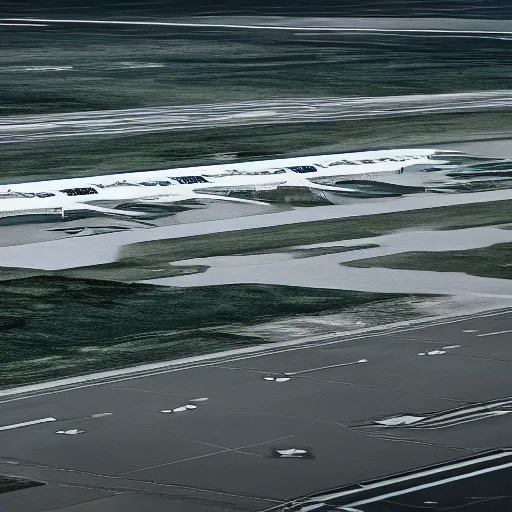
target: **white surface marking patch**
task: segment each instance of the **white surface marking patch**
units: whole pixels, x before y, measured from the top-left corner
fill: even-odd
[[[375,421],[374,423],[387,426],[409,425],[414,423],[425,419],[425,417],[421,417],[409,415],[394,417],[382,420]]]
[[[24,427],[34,425],[50,422],[57,421],[57,419],[52,417],[48,417],[46,418],[45,418],[14,424],[3,426],[0,427],[0,431],[5,431]]]
[[[512,330],[503,330],[505,331],[501,331],[486,333],[476,335],[479,337],[491,336],[503,334],[512,333]]]

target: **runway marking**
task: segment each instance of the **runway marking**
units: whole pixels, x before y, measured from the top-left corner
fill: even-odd
[[[104,413],[100,413],[94,414],[90,417],[94,418],[98,418],[105,417],[113,415],[114,414],[110,412],[106,412]]]
[[[441,355],[446,353],[446,351],[442,350],[431,350],[433,351],[425,352],[421,352],[417,355],[422,356],[429,355],[427,356]]]
[[[229,448],[224,446],[198,441],[192,441],[195,443],[200,444],[211,447],[224,449],[229,450]],[[265,457],[261,455],[243,451],[237,449],[236,453],[244,454],[253,456],[261,458],[265,458]]]
[[[461,331],[464,333],[471,333],[478,332],[478,330],[476,329],[468,329],[466,330]]]
[[[11,430],[28,426],[40,424],[50,422],[57,421],[57,419],[52,417],[49,417],[45,418],[14,424],[4,426],[0,426],[0,431],[4,431]]]
[[[49,26],[48,24],[36,23],[2,23],[4,22],[0,23],[1,26],[7,26],[24,27],[28,26],[35,27],[45,27]]]
[[[449,345],[441,348],[443,348],[443,350],[448,350],[452,349],[459,348],[462,346],[460,345]]]
[[[188,404],[187,405],[174,408],[175,409],[171,409],[161,410],[160,412],[165,414],[166,413],[171,413],[184,412],[188,410],[192,410],[197,409],[197,405]]]
[[[392,485],[410,480],[421,478],[445,472],[449,472],[454,470],[464,468],[473,465],[491,461],[510,456],[511,451],[481,457],[467,461],[451,464],[438,468],[428,469],[400,477],[397,477],[384,480],[371,484],[364,485],[363,489],[365,490],[374,489],[388,485]],[[352,494],[360,492],[362,489],[353,489],[345,491],[332,493],[312,498],[307,501],[314,502],[323,502],[328,501]],[[355,505],[355,503],[348,505],[351,506]],[[508,465],[512,465],[512,463],[508,463]]]
[[[505,330],[503,331],[492,332],[490,333],[479,334],[476,336],[481,337],[492,336],[497,335],[509,333],[512,333],[512,330]]]
[[[23,18],[2,18],[0,21],[32,22],[109,25],[156,26],[210,28],[220,28],[243,29],[299,31],[322,32],[348,32],[391,33],[424,33],[445,34],[453,36],[458,34],[474,36],[477,35],[512,35],[512,31],[500,30],[502,31],[488,30],[469,30],[461,29],[457,30],[422,28],[393,28],[349,27],[302,26],[264,25],[257,25],[226,23],[171,22],[141,21],[97,20],[57,19]]]
[[[67,430],[60,430],[55,432],[56,434],[71,435],[77,435],[85,433],[85,430],[75,429],[69,429]]]
[[[368,362],[366,359],[359,359],[361,360],[351,362],[338,364],[315,368],[308,369],[295,372],[287,372],[282,375],[290,376],[293,376],[301,374],[327,369],[360,364]]]
[[[459,475],[441,480],[425,484],[414,486],[410,488],[385,494],[364,500],[357,501],[353,503],[349,504],[349,506],[358,506],[388,499],[393,497],[411,493],[417,491],[447,484],[453,482],[493,472],[512,467],[512,462],[503,464],[493,467],[484,469],[461,475]]]
[[[294,435],[290,435],[279,438],[268,440],[263,442],[246,445],[234,448],[229,448],[221,450],[211,453],[187,458],[179,460],[141,468],[127,472],[120,473],[120,475],[124,475],[141,472],[146,470],[158,468],[190,461],[209,457],[224,453],[234,452],[248,448],[254,447],[287,439],[294,437]]]
[[[25,386],[33,391],[51,389],[48,391],[1,400],[0,404],[55,394],[63,393],[95,386],[105,386],[120,382],[144,378],[198,368],[213,367],[230,362],[275,355],[293,351],[313,349],[360,340],[368,340],[373,338],[392,335],[398,333],[430,328],[437,326],[458,323],[479,318],[486,318],[503,315],[510,314],[512,310],[508,308],[500,311],[492,310],[476,314],[453,317],[435,317],[431,319],[420,319],[416,321],[405,321],[406,326],[398,325],[393,327],[379,326],[375,331],[371,328],[357,334],[344,338],[343,333],[331,335],[331,338],[340,336],[343,338],[327,341],[306,342],[302,341],[283,342],[283,346],[276,349],[276,344],[268,346],[256,346],[246,353],[242,353],[248,349],[239,349],[242,355],[235,357],[229,357],[233,354],[226,354],[224,361],[219,353],[209,354],[205,356],[198,356],[197,361],[219,358],[215,361],[209,362],[188,363],[188,365],[176,368],[167,366],[159,370],[139,370],[140,374],[133,374],[118,378],[114,376],[126,374],[126,370],[115,370],[108,372],[110,376],[99,376],[95,377],[87,376],[70,379],[69,385],[80,383],[79,385],[59,389],[58,386],[66,386],[65,382],[55,381],[37,385]],[[0,395],[8,396],[14,394],[22,393],[23,387],[0,391]],[[171,361],[163,364],[170,365],[177,362]],[[134,368],[133,372],[137,372],[137,367]]]

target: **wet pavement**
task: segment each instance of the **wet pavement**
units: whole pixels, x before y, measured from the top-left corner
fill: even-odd
[[[0,507],[6,512],[21,510],[83,512],[102,510],[164,510],[166,506],[178,511],[227,510],[266,510],[300,496],[443,463],[510,446],[510,413],[432,430],[403,428],[369,432],[360,425],[402,414],[423,416],[510,397],[510,311],[490,311],[461,318],[432,320],[416,326],[403,326],[366,334],[340,336],[302,345],[269,348],[265,351],[228,356],[131,375],[120,375],[96,382],[79,381],[60,389],[41,387],[25,394],[4,395],[1,402],[0,472],[48,482],[46,486],[0,495]],[[423,501],[442,499],[429,494]],[[418,502],[407,496],[402,502]]]

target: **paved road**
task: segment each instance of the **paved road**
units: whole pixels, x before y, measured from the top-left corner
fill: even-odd
[[[17,116],[10,116],[0,120],[0,143],[36,141],[56,138],[97,135],[153,132],[189,129],[201,129],[228,126],[262,125],[360,119],[446,113],[488,111],[512,107],[512,91],[485,91],[478,92],[442,94],[344,98],[297,98],[183,106],[168,106],[147,108]],[[72,72],[72,67],[67,71]]]
[[[265,510],[297,496],[465,456],[500,447],[510,447],[512,418],[508,413],[472,421],[446,421],[434,413],[503,398],[511,395],[512,331],[512,309],[369,333],[334,338],[323,342],[271,349],[260,353],[226,357],[211,361],[91,383],[78,383],[67,389],[42,389],[31,394],[4,396],[0,404],[0,473],[44,480],[48,485],[0,495],[1,512],[26,510],[71,512],[110,511],[178,511]],[[372,425],[374,420],[384,420],[403,414],[420,416],[443,424],[441,428],[398,429],[382,431]],[[310,457],[280,457],[276,450],[305,450]],[[195,409],[163,413],[187,405],[197,405]],[[47,419],[41,423],[24,426],[18,424]]]

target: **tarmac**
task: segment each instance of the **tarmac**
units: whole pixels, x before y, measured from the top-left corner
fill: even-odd
[[[217,358],[130,374],[120,374],[96,381],[85,381],[58,388],[45,387],[3,396],[0,402],[0,474],[47,482],[44,486],[0,494],[1,512],[23,511],[96,512],[110,511],[189,512],[236,510],[258,511],[278,507],[298,497],[466,457],[511,446],[512,418],[506,405],[499,415],[483,414],[475,418],[474,409],[488,411],[488,401],[510,400],[512,351],[512,308],[455,318],[431,319],[423,323],[341,336],[335,332],[330,339],[239,354],[221,355]],[[381,428],[376,422],[407,416],[426,418],[423,425]],[[455,411],[458,421],[446,421]]]

